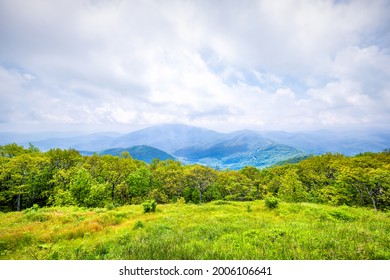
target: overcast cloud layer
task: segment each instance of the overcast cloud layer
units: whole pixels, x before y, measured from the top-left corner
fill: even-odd
[[[146,126],[163,123],[181,123],[223,130],[229,130],[249,128],[259,130],[271,129],[284,130],[331,129],[365,127],[387,129],[390,120],[390,1],[380,0],[329,1],[325,0],[257,1],[98,1],[0,0],[0,130],[9,130],[114,130],[129,131]]]

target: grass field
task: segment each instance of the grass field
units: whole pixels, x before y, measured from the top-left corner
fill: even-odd
[[[365,259],[390,259],[390,212],[378,212],[363,208],[339,207],[311,204],[280,203],[279,208],[272,210],[265,207],[264,201],[246,202],[234,202],[216,201],[211,203],[199,205],[182,204],[157,205],[157,212],[144,214],[142,206],[136,205],[121,207],[114,209],[90,209],[73,207],[30,209],[23,212],[0,213],[0,259],[143,259],[147,260],[158,259],[199,260],[203,259],[232,260],[269,259],[287,260],[296,259],[314,260],[329,259],[335,260],[346,259],[352,260]]]

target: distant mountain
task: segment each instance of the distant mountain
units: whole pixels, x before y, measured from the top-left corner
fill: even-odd
[[[132,158],[150,163],[154,159],[166,160],[170,159],[175,160],[175,157],[163,151],[150,146],[142,145],[138,145],[127,148],[117,148],[107,149],[96,153],[100,155],[109,155],[120,156],[124,152],[128,152]],[[86,155],[90,155],[96,152],[88,151],[81,151],[81,154]]]
[[[154,126],[133,132],[130,133],[117,138],[111,142],[111,147],[123,147],[137,145],[147,145],[172,153],[177,150],[183,148],[195,145],[201,145],[216,141],[225,135],[208,129],[207,129],[177,124],[169,124],[167,125],[162,125]]]
[[[126,150],[135,158],[149,162],[154,156],[161,159],[176,158],[184,163],[198,163],[220,168],[238,169],[250,164],[260,168],[283,162],[296,162],[311,154],[320,154],[329,152],[353,155],[364,152],[379,152],[390,147],[390,132],[384,131],[377,132],[373,131],[345,131],[341,132],[321,131],[299,132],[270,131],[258,132],[246,130],[229,133],[222,133],[207,129],[177,124],[169,124],[150,127],[126,134],[104,133],[99,133],[87,135],[42,133],[34,134],[26,134],[0,133],[0,145],[14,142],[26,146],[31,143],[44,151],[53,148],[67,149],[72,148],[82,151],[97,151],[102,154],[108,153],[117,155]]]
[[[195,161],[204,158],[213,158],[220,159],[231,156],[232,154],[239,153],[245,153],[256,149],[260,149],[269,145],[273,143],[273,141],[266,139],[260,135],[254,132],[250,131],[238,131],[221,136],[214,141],[210,142],[206,144],[198,145],[193,145],[174,151],[174,154],[177,156],[186,158]]]
[[[100,150],[109,148],[113,140],[122,135],[122,134],[110,132],[104,133],[85,134],[77,133],[60,133],[56,132],[52,133],[48,132],[46,133],[36,133],[32,134],[16,133],[0,133],[0,145],[3,145],[11,143],[16,143],[23,146],[28,146],[30,143],[39,148],[40,150],[45,151],[55,148],[66,149],[73,148],[79,150]]]
[[[228,168],[231,169],[240,169],[248,165],[259,167],[266,167],[274,164],[278,162],[305,155],[305,153],[287,145],[282,145],[264,137],[261,135],[252,131],[239,131],[227,134],[222,138],[215,142],[209,143],[208,145],[192,146],[175,151],[173,154],[185,162],[192,163],[199,163],[222,169]]]
[[[269,132],[262,132],[263,135],[276,142],[292,146],[312,154],[321,154],[329,152],[334,153],[340,153],[351,156],[364,152],[380,152],[386,149],[390,148],[390,132],[362,131],[346,131],[342,132],[322,131],[298,132],[271,131]]]
[[[289,159],[280,161],[274,164],[274,166],[279,166],[287,164],[294,164],[306,159],[312,156],[313,155],[298,155],[298,156],[290,158]]]
[[[58,148],[65,149],[71,148],[79,150],[100,150],[109,147],[111,142],[115,139],[115,137],[104,135],[106,134],[92,134],[90,135],[84,135],[75,137],[67,138],[51,138],[43,140],[37,141],[31,141],[31,143],[39,148],[44,151],[54,148]],[[26,141],[25,143],[21,143],[26,146]]]
[[[30,133],[7,132],[0,132],[0,145],[3,145],[11,143],[19,143],[17,144],[27,143],[40,142],[44,142],[49,140],[47,139],[60,139],[64,140],[74,138],[72,137],[78,138],[88,135],[78,132],[52,132]],[[109,136],[108,132],[103,135]],[[115,134],[111,133],[110,136],[115,136]]]

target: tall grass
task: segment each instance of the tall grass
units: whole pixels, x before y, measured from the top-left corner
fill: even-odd
[[[303,203],[299,204],[280,203],[277,209],[269,209],[264,205],[264,201],[246,202],[215,202],[201,205],[179,204],[159,205],[155,213],[144,213],[142,206],[126,206],[110,210],[104,209],[89,209],[73,207],[33,209],[25,212],[0,214],[0,259],[188,259],[317,259],[390,259],[390,214],[362,208],[338,207]]]

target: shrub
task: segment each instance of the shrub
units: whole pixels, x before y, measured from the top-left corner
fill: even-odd
[[[184,197],[181,197],[177,199],[176,203],[179,204],[185,204],[186,202]]]
[[[216,200],[212,202],[213,204],[218,205],[229,205],[232,203],[229,201],[220,200]]]
[[[278,198],[272,197],[266,197],[265,200],[265,206],[269,209],[274,209],[278,208],[279,200]]]
[[[133,228],[134,230],[143,228],[144,226],[143,222],[139,220],[135,223],[135,224]]]
[[[142,204],[144,211],[144,213],[154,212],[156,211],[157,203],[156,204],[155,200],[149,200],[142,203]]]
[[[39,205],[37,204],[33,204],[33,206],[24,210],[24,213],[36,213],[39,209]]]
[[[105,208],[108,210],[113,210],[117,208],[115,204],[111,202],[107,203],[106,202]]]
[[[337,210],[331,211],[329,214],[335,218],[339,220],[346,221],[351,221],[355,220],[355,217],[351,214],[345,211],[338,209]]]

